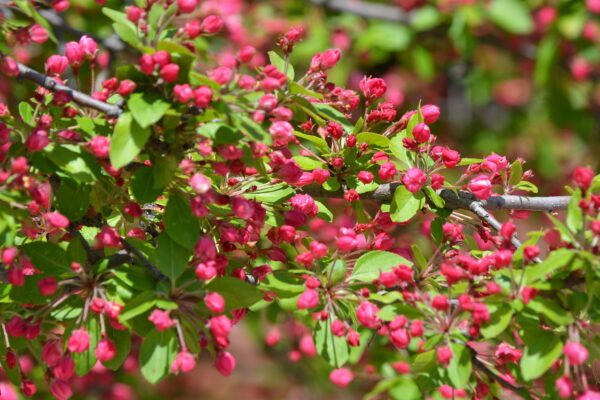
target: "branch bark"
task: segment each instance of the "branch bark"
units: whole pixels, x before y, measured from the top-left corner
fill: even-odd
[[[516,394],[522,398],[526,398],[527,399],[531,398],[525,389],[516,386],[509,382],[487,367],[482,361],[477,358],[477,354],[475,350],[469,347],[469,349],[471,352],[473,366],[484,374],[490,379],[496,382],[506,389]]]
[[[168,280],[168,277],[161,272],[158,268],[147,259],[143,253],[133,246],[123,238],[121,238],[121,242],[124,249],[128,253],[132,256],[135,256],[153,275],[158,281],[163,281]]]
[[[410,23],[413,17],[413,13],[404,11],[400,7],[377,3],[373,3],[364,1],[348,0],[310,0],[313,4],[326,7],[327,8],[334,11],[351,13],[366,18],[373,18],[393,22]]]
[[[103,112],[109,117],[118,117],[123,111],[119,105],[110,104],[94,98],[82,92],[73,89],[57,82],[48,76],[20,63],[17,63],[20,77],[30,80],[47,89],[56,92],[64,92],[68,94],[72,100],[81,105],[87,107]]]

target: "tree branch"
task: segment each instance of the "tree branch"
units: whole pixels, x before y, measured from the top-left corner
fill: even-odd
[[[484,209],[491,210],[508,210],[551,211],[562,210],[566,209],[570,200],[570,196],[531,197],[527,196],[505,195],[495,195],[486,200],[478,200],[472,193],[465,191],[460,191],[456,192],[449,189],[443,189],[437,192],[445,200],[445,207],[449,209],[470,209],[472,202],[478,202]],[[367,193],[361,195],[361,198],[380,202],[391,201],[393,197],[394,192],[401,183],[381,184],[375,191]],[[324,190],[322,187],[307,187],[301,189],[306,193],[314,197],[331,198],[343,198],[343,191],[337,191],[333,192]]]
[[[153,275],[158,281],[168,280],[168,277],[161,272],[158,268],[147,259],[143,253],[133,246],[123,238],[121,238],[121,242],[125,250],[131,255],[136,257]]]
[[[326,7],[327,8],[334,11],[350,13],[366,18],[373,18],[393,22],[410,23],[413,17],[413,13],[404,11],[400,7],[384,4],[353,0],[310,0],[313,4]]]
[[[471,352],[473,366],[477,369],[483,373],[490,379],[498,383],[504,388],[509,390],[523,398],[531,398],[525,389],[518,387],[509,382],[487,367],[482,361],[477,358],[477,352],[473,349],[471,347],[467,346]]]
[[[77,103],[83,106],[95,109],[104,113],[109,117],[118,117],[123,111],[119,105],[110,104],[94,98],[86,94],[59,83],[51,78],[20,63],[17,63],[20,77],[30,80],[47,89],[56,92],[65,92]]]

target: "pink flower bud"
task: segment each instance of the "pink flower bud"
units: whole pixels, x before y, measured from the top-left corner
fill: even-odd
[[[433,307],[438,310],[443,311],[448,310],[450,306],[449,302],[447,297],[443,295],[437,295],[433,298],[432,303],[432,307]]]
[[[73,42],[68,42],[65,46],[65,54],[68,60],[69,64],[75,67],[79,67],[83,61],[85,54],[82,48],[78,42],[71,41]]]
[[[573,384],[570,378],[566,375],[561,377],[556,380],[556,385],[558,393],[560,397],[560,398],[565,399],[571,398],[571,397],[573,393]]]
[[[289,122],[285,121],[275,121],[269,130],[269,133],[273,136],[274,142],[274,146],[284,146],[295,139],[292,126]]]
[[[180,12],[183,13],[190,13],[194,11],[198,5],[198,0],[177,0],[177,4]]]
[[[30,380],[28,379],[24,379],[21,383],[21,392],[22,392],[24,396],[29,397],[33,396],[37,391],[36,385]]]
[[[203,33],[208,34],[216,34],[222,29],[223,25],[223,21],[220,16],[210,15],[205,18],[202,22],[202,29]]]
[[[567,357],[571,365],[579,365],[584,363],[588,358],[589,354],[587,349],[579,343],[575,342],[568,342],[564,347],[564,353]]]
[[[110,361],[115,357],[116,353],[116,348],[115,343],[110,340],[105,338],[99,341],[95,350],[95,354],[98,360],[102,362]]]
[[[145,55],[142,55],[139,61],[140,66],[140,70],[145,74],[147,75],[151,75],[154,71],[155,65],[156,65],[152,55],[148,54],[143,54]]]
[[[108,159],[109,155],[110,147],[110,139],[105,136],[95,136],[89,141],[90,151],[99,159]]]
[[[211,188],[211,182],[209,178],[200,173],[196,173],[190,178],[188,182],[191,188],[198,194],[203,194],[208,192]]]
[[[367,301],[362,301],[359,305],[356,310],[358,320],[361,324],[367,328],[373,329],[378,327],[380,323],[380,319],[376,316],[380,309],[375,305]]]
[[[15,77],[19,75],[19,72],[18,65],[14,59],[10,57],[6,56],[0,58],[0,71],[4,74],[10,77]]]
[[[193,91],[190,85],[188,84],[178,84],[174,86],[173,91],[174,96],[177,101],[184,104],[189,102],[193,97]]]
[[[121,242],[119,234],[117,233],[115,229],[107,226],[103,226],[101,230],[96,236],[96,240],[97,244],[101,247],[107,247],[118,248],[121,246]]]
[[[175,321],[170,318],[169,311],[165,311],[157,309],[152,311],[149,317],[149,321],[153,323],[158,331],[163,331],[175,325]]]
[[[50,384],[50,391],[54,397],[58,400],[66,400],[71,397],[73,393],[69,383],[62,380],[56,379]]]
[[[170,63],[171,63],[171,58],[170,54],[166,51],[162,50],[159,50],[152,55],[152,58],[156,64],[160,67],[162,67]]]
[[[213,292],[205,295],[204,301],[209,310],[214,313],[223,313],[225,310],[225,300],[219,293]]]
[[[194,103],[197,107],[204,108],[209,107],[212,100],[213,93],[211,89],[207,86],[200,86],[193,91]]]
[[[583,191],[587,191],[591,185],[594,175],[593,170],[589,168],[583,167],[577,167],[572,174],[572,178],[580,189]]]
[[[220,315],[222,316],[212,317],[209,322],[211,334],[216,338],[226,338],[229,334],[232,328],[232,324],[230,319],[224,315]]]
[[[49,367],[54,367],[58,363],[61,358],[62,354],[60,343],[56,340],[52,340],[47,342],[43,347],[41,356],[44,363]]]
[[[217,353],[215,361],[215,366],[218,372],[224,376],[228,376],[232,373],[236,366],[236,360],[234,356],[230,353],[225,351],[221,351]]]
[[[49,36],[48,37],[48,33],[45,28],[44,28],[38,24],[35,24],[29,27],[29,34],[30,38],[33,42],[41,44],[47,41]]]
[[[38,281],[38,287],[42,296],[50,296],[55,293],[58,287],[58,283],[54,277],[47,277]]]
[[[383,181],[387,181],[391,179],[396,175],[397,171],[395,164],[389,161],[384,163],[380,166],[378,173],[379,178]],[[413,170],[417,170],[422,173],[419,169],[415,168]]]
[[[600,14],[600,0],[586,0],[586,6],[589,11],[596,14]]]
[[[423,123],[418,123],[413,129],[412,133],[415,140],[420,143],[426,143],[429,139],[431,135],[431,132],[429,126]]]
[[[32,152],[41,151],[49,144],[49,140],[47,132],[44,130],[36,130],[29,136],[25,144],[28,150]]]
[[[90,59],[92,59],[95,57],[98,50],[98,46],[94,39],[93,39],[88,36],[85,35],[80,38],[79,43],[86,56]]]
[[[120,96],[124,97],[130,94],[135,90],[136,86],[135,82],[134,82],[130,80],[125,80],[121,81],[117,90],[117,92]]]
[[[297,301],[297,305],[298,309],[307,309],[316,307],[319,303],[319,295],[317,290],[311,289],[306,289],[299,297]]]
[[[369,78],[365,77],[360,81],[359,86],[363,94],[369,103],[382,97],[385,93],[387,89],[387,86],[384,80],[380,78]]]
[[[453,354],[451,349],[445,346],[441,346],[437,348],[437,362],[441,364],[447,366],[451,359]]]
[[[48,224],[54,228],[61,229],[61,228],[65,228],[69,226],[69,220],[63,215],[56,211],[52,211],[54,212],[49,212],[44,214],[44,218]]]
[[[14,261],[18,253],[18,251],[16,247],[8,247],[2,250],[2,263],[6,265],[11,265]]]
[[[440,109],[438,106],[429,104],[421,107],[421,112],[423,116],[424,120],[425,123],[429,125],[435,123],[438,119],[440,115]]]
[[[51,75],[60,75],[64,73],[69,64],[68,60],[66,57],[58,55],[52,55],[47,59],[45,68],[47,73]]]
[[[85,351],[89,348],[90,337],[88,333],[85,329],[81,328],[76,330],[72,331],[71,335],[68,340],[67,345],[68,350],[73,353],[81,353]]]
[[[241,63],[250,63],[256,52],[256,50],[253,46],[247,45],[245,45],[240,49],[238,57]]]
[[[143,10],[140,8],[136,6],[127,6],[125,8],[127,19],[134,23],[135,24],[137,24],[140,19],[142,15]]]
[[[482,200],[486,200],[492,195],[491,189],[492,185],[490,180],[489,180],[488,176],[484,175],[479,175],[472,179],[468,185],[468,189],[478,198]]]
[[[162,78],[164,81],[169,83],[174,82],[178,80],[180,67],[176,64],[172,63],[165,65],[160,69],[160,74]]]
[[[186,373],[194,369],[196,365],[196,360],[194,356],[190,352],[186,351],[180,351],[177,355],[171,367],[171,371],[175,374],[177,374],[180,372]]]
[[[337,386],[341,388],[345,388],[351,383],[354,378],[353,373],[349,369],[345,368],[339,368],[332,371],[329,376],[331,382]]]

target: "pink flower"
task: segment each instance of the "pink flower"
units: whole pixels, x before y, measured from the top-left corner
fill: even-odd
[[[85,54],[83,49],[78,42],[71,41],[73,42],[68,42],[65,46],[65,54],[68,60],[69,64],[75,67],[79,67],[83,61]]]
[[[170,318],[169,311],[165,311],[157,309],[153,310],[148,319],[153,323],[158,331],[163,331],[174,326],[176,322]]]
[[[353,373],[349,369],[345,368],[340,368],[332,371],[329,376],[331,382],[337,386],[341,388],[345,388],[351,383],[354,378]]]
[[[488,176],[484,175],[479,175],[472,179],[468,185],[468,189],[478,198],[482,200],[486,200],[492,195],[491,189],[492,185],[490,180],[489,180]]]
[[[139,61],[140,69],[144,74],[148,75],[152,75],[156,64],[151,54],[145,54],[141,56]]]
[[[228,376],[232,373],[236,366],[236,360],[234,356],[230,353],[225,351],[220,351],[217,355],[215,361],[215,366],[219,373],[220,373],[224,376]]]
[[[286,146],[289,142],[294,141],[295,137],[293,131],[293,126],[289,122],[285,121],[276,121],[270,126],[269,133],[273,136],[274,142],[274,146]]]
[[[596,14],[600,14],[600,0],[586,0],[586,6],[589,11]]]
[[[189,352],[184,350],[178,353],[171,367],[171,371],[176,374],[180,372],[184,372],[185,373],[193,370],[196,365],[196,360],[194,356]]]
[[[225,310],[225,300],[219,293],[213,292],[207,294],[204,299],[204,302],[211,312],[216,313],[223,313]]]
[[[29,136],[26,142],[26,146],[28,151],[34,152],[43,150],[49,143],[48,135],[46,131],[42,130],[36,130]]]
[[[116,347],[114,343],[110,340],[105,338],[99,341],[95,350],[95,354],[98,360],[102,362],[109,361],[115,357],[116,353]]]
[[[67,347],[70,352],[77,353],[81,353],[85,351],[89,348],[90,337],[86,330],[82,328],[72,331],[71,335],[68,340]]]
[[[171,64],[164,65],[160,70],[160,74],[162,78],[164,81],[169,83],[177,81],[179,77],[179,72],[180,68],[177,64],[173,63],[169,63]]]
[[[200,173],[195,173],[189,180],[188,182],[191,188],[198,194],[204,194],[208,192],[211,188],[211,180],[204,175]]]
[[[198,4],[198,0],[177,0],[177,4],[179,9],[182,13],[189,13],[193,12],[196,8]]]
[[[579,343],[575,342],[568,342],[564,347],[564,353],[567,357],[571,365],[579,365],[585,362],[588,358],[589,354],[587,349]]]
[[[388,162],[383,163],[380,167],[378,174],[379,178],[383,181],[385,181],[389,180],[393,178],[397,172],[397,171],[396,167],[394,163],[388,161]]]
[[[131,80],[127,80],[120,81],[117,91],[118,94],[123,97],[127,96],[132,93],[135,89],[137,85]]]
[[[68,60],[66,57],[58,55],[53,55],[48,58],[45,66],[46,72],[51,75],[60,75],[65,72],[69,64]]]
[[[267,346],[272,347],[276,345],[281,339],[281,332],[279,328],[275,327],[268,332],[265,338],[265,342]]]
[[[174,96],[177,101],[181,103],[186,103],[190,101],[192,99],[193,95],[193,91],[190,85],[188,84],[178,84],[174,86],[173,91]]]
[[[359,86],[363,94],[368,102],[378,99],[384,95],[387,89],[387,86],[384,80],[380,78],[369,78],[365,77],[360,81]]]
[[[408,170],[402,177],[402,182],[408,191],[413,193],[417,193],[426,182],[427,180],[427,175],[418,168],[414,167]]]
[[[0,71],[4,74],[10,77],[15,77],[19,75],[19,69],[18,65],[14,59],[10,57],[6,56],[0,58]]]
[[[98,46],[94,39],[93,39],[88,36],[85,35],[80,38],[79,43],[86,56],[91,59],[94,58],[98,50]]]
[[[200,86],[193,91],[194,103],[197,107],[204,108],[209,107],[212,100],[213,93],[211,89],[207,86]]]
[[[293,196],[289,201],[294,209],[295,210],[309,216],[315,216],[318,211],[318,207],[315,202],[313,198],[309,195],[298,194]]]
[[[229,334],[232,328],[232,324],[230,319],[226,316],[222,315],[217,317],[212,317],[209,322],[211,334],[216,338],[226,338]]]
[[[577,167],[572,174],[572,178],[580,189],[584,191],[588,190],[591,185],[594,175],[593,170],[589,168],[583,167]]]
[[[413,129],[412,133],[415,140],[420,143],[424,143],[428,141],[431,135],[431,132],[429,126],[423,123],[418,123]]]
[[[54,397],[58,400],[66,400],[71,397],[73,393],[69,383],[62,380],[56,379],[50,385],[50,391]]]
[[[394,346],[395,346],[400,349],[404,349],[407,348],[410,342],[410,337],[406,329],[395,329],[397,330],[393,330],[390,334],[390,340]]]
[[[378,327],[380,323],[380,320],[377,314],[379,312],[379,308],[375,305],[367,301],[362,301],[359,305],[356,310],[357,318],[360,323],[367,328],[373,329]]]
[[[48,342],[43,346],[41,355],[44,363],[49,367],[54,367],[58,363],[61,358],[62,354],[61,346],[59,342],[54,340]]]
[[[313,357],[317,354],[317,350],[314,343],[312,336],[310,334],[306,334],[301,337],[299,344],[299,349],[305,356],[309,357]]]
[[[136,6],[126,6],[125,8],[127,19],[136,24],[137,24],[142,15],[143,10],[140,8]]]
[[[446,148],[442,150],[442,159],[443,163],[447,168],[451,168],[455,167],[459,163],[461,159],[460,155],[457,151]]]
[[[203,33],[208,34],[216,34],[222,29],[223,25],[223,21],[221,17],[213,15],[208,15],[202,22],[202,29]]]
[[[339,49],[329,49],[322,53],[318,53],[314,55],[311,61],[311,70],[315,71],[320,70],[325,70],[333,68],[337,64],[341,58],[341,53]]]
[[[45,277],[47,278],[40,279],[38,282],[38,287],[41,295],[44,296],[50,296],[55,293],[58,287],[58,285],[57,280],[53,277]]]
[[[70,355],[65,355],[61,357],[60,356],[58,361],[52,366],[54,375],[56,378],[67,381],[75,374],[75,363]]]
[[[447,366],[451,359],[453,354],[451,349],[445,346],[441,346],[437,348],[437,360],[439,363]]]
[[[52,211],[54,212],[49,212],[44,214],[44,218],[50,226],[57,229],[66,228],[69,226],[69,221],[67,217],[56,211]]]
[[[101,230],[96,236],[96,242],[100,247],[119,248],[121,245],[121,240],[119,235],[115,229],[111,227],[103,226]]]
[[[319,295],[317,290],[311,289],[306,289],[299,297],[297,301],[297,305],[298,309],[307,309],[315,307],[319,304]]]
[[[49,36],[48,37],[48,33],[45,28],[44,28],[38,24],[35,24],[29,27],[29,34],[30,38],[33,42],[41,44],[47,41]]]
[[[421,107],[421,112],[423,116],[424,120],[425,123],[429,125],[434,123],[438,120],[440,113],[440,109],[438,106],[429,104]]]
[[[99,159],[108,159],[109,155],[110,147],[110,139],[105,136],[95,136],[89,141],[90,151]]]

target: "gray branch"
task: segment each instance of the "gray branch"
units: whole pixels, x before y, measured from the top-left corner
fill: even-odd
[[[96,99],[82,92],[73,89],[67,86],[58,83],[50,77],[32,69],[20,63],[17,63],[20,77],[30,80],[47,89],[56,92],[64,92],[68,94],[73,101],[83,106],[95,109],[104,113],[109,117],[118,117],[123,111],[120,106],[107,103]]]
[[[170,279],[165,275],[152,263],[148,259],[142,252],[132,245],[125,239],[121,237],[121,242],[124,249],[128,253],[132,256],[135,256],[141,263],[145,267],[151,272],[155,279],[162,281]]]
[[[410,23],[412,19],[413,15],[411,12],[406,12],[399,7],[395,6],[378,3],[373,3],[365,1],[351,0],[310,0],[313,4],[325,7],[333,11],[351,13],[366,18],[373,18],[393,22]]]
[[[469,210],[473,202],[478,202],[484,209],[491,210],[513,210],[544,211],[548,212],[566,209],[570,200],[570,196],[533,197],[526,196],[506,195],[495,195],[486,200],[479,200],[471,193],[467,191],[455,191],[448,189],[443,189],[437,192],[445,200],[445,207],[449,209],[465,209]],[[367,193],[361,195],[361,198],[381,202],[391,201],[393,197],[394,192],[401,183],[381,184],[375,191]],[[339,191],[332,192],[324,190],[322,187],[308,187],[301,189],[306,193],[314,197],[329,198],[343,198],[343,192]]]

